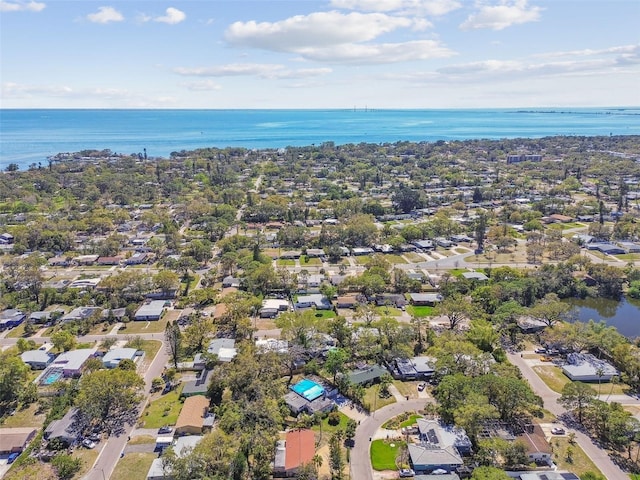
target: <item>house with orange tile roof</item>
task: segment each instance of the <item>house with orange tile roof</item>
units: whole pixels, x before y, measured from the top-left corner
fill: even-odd
[[[304,465],[312,463],[315,452],[315,436],[312,430],[307,429],[303,430],[295,430],[287,432],[284,440],[280,440],[277,445],[274,466],[274,477],[290,477],[294,476],[299,468]]]

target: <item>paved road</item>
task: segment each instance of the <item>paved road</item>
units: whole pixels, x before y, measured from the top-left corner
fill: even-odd
[[[509,354],[508,356],[510,361],[519,368],[524,378],[526,378],[530,384],[532,389],[543,399],[545,408],[557,417],[566,412],[565,408],[556,402],[560,395],[549,388],[533,370],[526,360],[521,357],[520,354]],[[607,453],[599,447],[593,443],[590,437],[579,431],[570,430],[576,434],[576,442],[600,470],[607,480],[628,480],[629,476],[622,471],[617,465],[613,463]]]
[[[388,420],[403,412],[421,410],[428,401],[424,399],[413,399],[408,401],[397,402],[376,411],[361,422],[356,431],[355,441],[355,445],[351,453],[350,469],[351,473],[351,478],[355,480],[373,480],[372,468],[370,458],[370,438],[373,438],[376,431]]]
[[[104,480],[110,478],[121,454],[124,450],[128,440],[135,426],[127,426],[124,434],[117,437],[111,437],[105,442],[99,455],[93,467],[83,478],[83,480]],[[151,385],[153,378],[159,377],[168,361],[169,357],[163,342],[161,347],[152,362],[147,369],[144,376],[145,384],[144,398],[139,407],[139,411],[143,412],[150,395]],[[163,337],[163,334],[145,334],[150,337],[155,335]],[[163,338],[152,338],[156,340],[160,340]],[[144,338],[144,334],[139,336]]]

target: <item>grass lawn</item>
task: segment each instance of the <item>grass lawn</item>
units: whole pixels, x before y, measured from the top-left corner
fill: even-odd
[[[380,398],[379,393],[379,385],[374,385],[365,389],[365,393],[363,401],[365,405],[369,407],[372,412],[385,406],[397,402],[392,394],[387,397],[385,398]]]
[[[322,261],[318,258],[309,258],[303,255],[300,259],[300,265],[303,266],[320,266],[322,265]]]
[[[336,432],[340,430],[345,430],[349,417],[340,412],[338,412],[340,416],[340,421],[338,425],[333,426],[328,423],[328,417],[324,418],[321,423],[322,425],[318,424],[313,426],[311,428],[315,433],[318,446],[322,445],[327,444],[331,436]]]
[[[316,310],[314,315],[317,318],[327,319],[336,317],[336,313],[332,310]]]
[[[142,349],[145,353],[144,361],[149,363],[152,362],[162,345],[162,342],[157,340],[144,340],[143,342]]]
[[[138,435],[138,436],[131,437],[133,438],[128,442],[128,445],[153,444],[157,443],[156,442],[156,438],[152,436],[148,435]]]
[[[393,317],[402,315],[402,311],[399,309],[395,307],[387,306],[379,306],[381,307],[376,307],[375,309],[378,315],[385,316],[391,316]]]
[[[394,380],[393,383],[401,394],[405,396],[409,396],[411,398],[418,398],[417,385],[423,382],[415,381],[406,381]]]
[[[407,305],[406,310],[411,316],[418,317],[422,317],[433,316],[435,315],[434,311],[435,307],[429,306],[419,306]]]
[[[74,450],[72,456],[81,460],[82,462],[82,466],[80,470],[73,478],[82,478],[91,468],[95,462],[97,458],[99,453],[99,449],[97,447],[94,449],[78,448]]]
[[[421,255],[417,253],[413,252],[408,252],[403,254],[403,257],[407,259],[410,263],[417,263],[425,261],[425,258]]]
[[[403,256],[395,254],[386,254],[385,253],[384,258],[392,264],[406,264],[407,262],[405,258],[403,258]]]
[[[118,334],[123,334],[154,333],[160,333],[164,332],[168,321],[174,321],[178,319],[181,312],[178,310],[168,310],[159,321],[131,321],[125,324],[119,329]]]
[[[20,338],[24,336],[25,330],[25,322],[22,323],[16,327],[12,328],[6,336],[8,338]]]
[[[375,471],[390,470],[397,470],[396,459],[400,453],[401,448],[405,446],[405,442],[392,440],[384,440],[381,439],[372,441],[370,451],[372,467]]]
[[[295,260],[291,259],[277,259],[275,264],[279,267],[292,267],[296,264]]]
[[[165,425],[175,425],[179,414],[183,404],[179,399],[180,394],[184,385],[180,384],[178,388],[166,394],[151,402],[144,411],[141,418],[143,428],[159,428]]]
[[[468,271],[467,269],[453,268],[455,269],[448,270],[448,273],[455,277],[461,277],[463,273]]]
[[[417,423],[417,419],[422,418],[422,415],[415,414],[410,416],[410,418],[400,424],[401,429],[402,428],[411,426]]]
[[[577,444],[571,446],[573,451],[571,461],[568,461],[567,454],[567,447],[570,445],[567,437],[558,437],[560,438],[555,438],[550,442],[553,449],[553,460],[559,469],[571,471],[579,476],[588,472],[592,472],[597,474],[602,475],[597,467]]]
[[[549,388],[558,393],[562,393],[563,386],[571,381],[562,373],[559,367],[550,365],[548,366],[534,366],[533,369]]]
[[[40,428],[43,426],[46,415],[44,413],[36,415],[38,408],[38,404],[37,402],[23,409],[19,408],[14,415],[11,416],[7,415],[2,422],[2,426],[7,428],[16,427],[29,427]]]
[[[20,465],[12,465],[10,470],[2,477],[6,480],[30,480],[34,479],[41,480],[56,480],[59,478],[51,464],[41,462],[35,459],[30,459],[30,461]]]
[[[640,254],[636,253],[628,253],[626,254],[616,255],[615,257],[626,262],[635,262],[639,260],[640,260]]]
[[[403,427],[413,425],[416,421],[417,418],[422,418],[422,415],[418,414],[414,412],[403,412],[389,420],[382,425],[382,428],[390,430],[398,430]]]
[[[120,480],[141,479],[145,478],[154,459],[157,458],[157,454],[153,453],[129,453],[123,457],[120,458],[110,478],[112,480]]]

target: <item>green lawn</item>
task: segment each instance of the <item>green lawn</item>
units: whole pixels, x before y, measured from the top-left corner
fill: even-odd
[[[404,264],[408,263],[404,257],[403,259],[403,256],[396,254],[386,254],[385,253],[384,258],[392,264]]]
[[[120,458],[110,478],[112,480],[120,480],[143,479],[145,478],[154,459],[157,458],[157,454],[153,453],[127,453],[124,457]]]
[[[405,310],[412,316],[416,317],[420,317],[435,316],[435,307],[429,306],[418,306],[408,305]]]
[[[303,266],[320,266],[322,265],[322,261],[318,258],[311,258],[304,256],[303,255],[300,259],[300,265]]]
[[[14,415],[8,415],[0,422],[3,427],[29,427],[40,428],[43,426],[46,415],[44,413],[36,414],[38,408],[38,404],[37,402],[25,408],[18,408]]]
[[[279,259],[277,260],[276,261],[276,265],[280,267],[287,267],[291,266],[291,267],[295,266],[296,263],[295,260],[291,259]]]
[[[397,468],[396,459],[399,455],[402,448],[406,446],[405,442],[393,440],[383,440],[381,439],[372,441],[370,451],[372,467],[375,471],[390,470],[396,470]]]
[[[336,317],[336,313],[332,310],[316,310],[315,313],[315,317],[325,319],[334,318]]]
[[[162,345],[162,342],[157,340],[144,340],[143,343],[142,349],[145,353],[145,362],[152,362]]]
[[[564,385],[571,381],[562,372],[560,368],[556,366],[549,365],[547,366],[534,366],[533,369],[549,388],[557,393],[561,393]]]
[[[410,261],[408,262],[415,263],[425,261],[425,258],[421,255],[417,253],[413,252],[408,252],[403,254],[404,257]]]
[[[551,440],[551,444],[553,451],[553,460],[559,469],[571,471],[579,476],[588,472],[592,472],[597,474],[602,475],[598,468],[577,444],[571,445],[572,453],[570,461],[567,457],[567,449],[570,445],[567,437],[559,437]]]
[[[180,385],[177,389],[161,396],[149,404],[143,413],[141,419],[144,428],[159,428],[165,425],[174,425],[176,422],[183,404],[179,398],[183,385]]]
[[[345,430],[349,417],[340,412],[338,412],[340,416],[340,421],[338,425],[333,426],[328,423],[328,417],[324,418],[321,423],[322,425],[318,424],[313,426],[311,428],[316,434],[317,439],[320,444],[324,444],[328,443],[329,438],[336,432],[340,430]]]
[[[365,389],[365,395],[363,401],[366,406],[368,406],[369,410],[373,412],[385,406],[396,402],[395,398],[392,394],[384,398],[380,398],[379,393],[379,385],[374,385]]]
[[[410,418],[400,424],[401,429],[402,428],[411,426],[417,423],[417,419],[422,418],[422,415],[415,414],[410,416]]]
[[[81,460],[82,462],[82,466],[80,470],[73,478],[79,479],[83,477],[91,468],[95,462],[98,456],[99,452],[99,446],[94,449],[78,448],[74,450],[72,456]]]
[[[411,398],[418,398],[418,392],[417,388],[418,384],[423,383],[419,381],[406,381],[394,380],[393,383],[401,394],[405,396],[409,396]]]
[[[12,328],[6,336],[8,338],[20,338],[24,336],[25,328],[25,322],[24,322],[16,327]]]
[[[402,315],[402,311],[396,307],[386,306],[375,307],[376,312],[381,316],[391,316],[393,317]]]

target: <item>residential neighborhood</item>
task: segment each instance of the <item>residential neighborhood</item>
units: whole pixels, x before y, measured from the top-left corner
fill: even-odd
[[[337,146],[331,143],[277,150],[213,149],[176,152],[167,160],[92,151],[39,168],[0,176],[0,478],[163,479],[219,478],[372,479],[622,479],[640,473],[640,346],[640,329],[616,314],[638,319],[640,291],[640,138],[629,136],[527,139]]]

